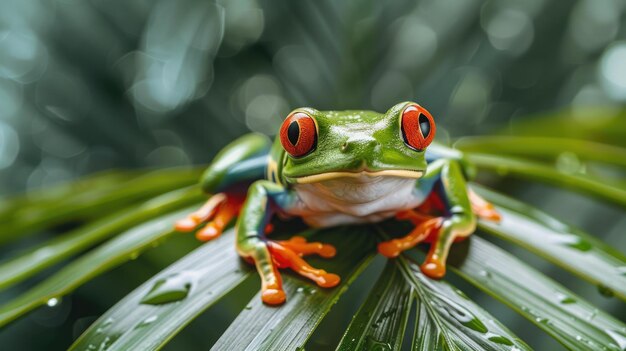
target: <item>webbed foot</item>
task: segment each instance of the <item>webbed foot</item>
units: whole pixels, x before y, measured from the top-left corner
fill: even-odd
[[[459,222],[464,220],[457,217],[433,217],[425,215],[413,210],[399,212],[396,216],[397,219],[405,220],[409,220],[416,226],[409,234],[404,237],[383,242],[378,244],[378,252],[389,258],[397,257],[401,252],[412,248],[422,242],[431,243],[430,249],[423,264],[420,267],[422,272],[430,278],[439,279],[446,275],[446,261],[449,250],[453,242],[463,240],[473,232],[473,228],[471,231],[459,229],[467,226]]]
[[[196,233],[196,239],[203,241],[208,241],[216,238],[220,236],[224,229],[238,214],[242,206],[244,199],[243,197],[223,193],[219,193],[210,197],[208,201],[198,210],[190,214],[186,217],[176,222],[175,229],[182,232],[189,232],[194,231],[198,226],[202,226]]]
[[[316,254],[325,258],[333,257],[337,252],[332,245],[315,242],[307,242],[304,237],[295,236],[288,240],[282,241],[264,241],[257,238],[250,238],[247,242],[239,246],[240,255],[254,262],[262,279],[262,291],[261,296],[264,303],[271,305],[278,305],[284,303],[286,299],[286,295],[282,287],[282,280],[278,268],[289,268],[300,275],[314,281],[318,286],[326,288],[334,287],[340,283],[340,276],[310,266],[301,256]]]

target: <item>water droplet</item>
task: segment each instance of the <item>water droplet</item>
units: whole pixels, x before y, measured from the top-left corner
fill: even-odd
[[[296,291],[300,293],[303,293],[309,295],[315,294],[317,290],[315,288],[308,286],[301,286],[303,287],[298,287]]]
[[[469,297],[462,291],[458,289],[455,289],[455,292],[461,297],[467,300],[469,300]]]
[[[104,338],[104,339],[99,346],[98,351],[104,351],[108,349],[112,344],[112,341],[110,337],[108,336]]]
[[[488,279],[491,278],[491,273],[489,271],[485,270],[481,270],[479,274],[483,277]]]
[[[148,317],[139,323],[135,328],[139,328],[150,325],[158,319],[158,317],[157,315],[153,315],[149,317]]]
[[[614,295],[614,293],[612,289],[604,285],[598,285],[598,290],[600,294],[606,297],[613,297]]]
[[[59,298],[52,298],[47,301],[47,305],[50,307],[53,307],[59,304],[60,300]]]
[[[550,243],[566,245],[570,247],[578,250],[584,252],[586,252],[592,249],[592,245],[587,241],[576,235],[572,234],[554,234],[547,237],[546,238]]]
[[[613,330],[609,329],[605,329],[605,331],[615,342],[621,351],[622,350],[626,350],[626,335],[618,331]]]
[[[542,324],[546,324],[548,323],[548,319],[543,317],[536,317],[535,320],[538,323]]]
[[[389,343],[382,342],[375,339],[371,336],[367,336],[367,345],[366,349],[369,351],[391,351],[392,349]]]
[[[513,344],[513,342],[509,339],[503,336],[502,336],[494,334],[493,335],[488,337],[488,341],[489,340],[496,343],[505,345],[510,346],[514,345]]]
[[[588,322],[592,321],[596,316],[598,312],[598,309],[593,309],[589,316],[586,318]]]
[[[137,251],[133,252],[129,255],[129,259],[132,260],[134,260],[138,258],[139,257],[139,253],[140,252]]]
[[[96,346],[92,344],[89,344],[87,348],[89,350],[96,350]]]
[[[251,310],[252,308],[252,306],[248,305],[244,308],[247,310]]]
[[[107,318],[102,324],[103,327],[107,327],[111,325],[114,321],[114,319],[112,318]]]
[[[577,302],[575,301],[577,300],[572,297],[559,292],[557,292],[556,295],[557,298],[560,303],[565,304],[571,304]]]
[[[557,157],[556,162],[556,167],[559,171],[563,173],[570,174],[579,173],[583,169],[583,165],[578,157],[575,153],[569,152],[563,152]]]
[[[155,305],[168,303],[178,301],[184,299],[188,294],[197,277],[197,274],[191,271],[185,271],[173,274],[156,281],[150,291],[145,295],[141,301],[142,304],[150,304]]]
[[[471,312],[460,305],[452,302],[447,300],[447,304],[438,306],[442,309],[461,324],[475,331],[482,333],[488,332],[487,328],[482,321],[475,317]]]
[[[114,319],[112,318],[107,318],[106,320],[102,322],[96,330],[95,333],[98,334],[96,335],[101,334],[113,323]]]

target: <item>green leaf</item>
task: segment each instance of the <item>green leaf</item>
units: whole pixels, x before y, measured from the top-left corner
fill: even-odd
[[[265,305],[261,302],[260,294],[256,295],[230,326],[211,350],[291,350],[301,349],[318,324],[351,283],[368,264],[374,253],[374,234],[365,227],[339,227],[320,232],[312,238],[316,241],[333,243],[337,248],[337,256],[331,260],[324,261],[312,258],[310,260],[314,266],[321,266],[328,271],[339,274],[342,278],[341,286],[330,289],[322,289],[307,281],[284,274],[284,288],[287,294],[288,301],[278,308]]]
[[[64,295],[69,293],[79,286],[101,274],[127,261],[137,257],[141,252],[156,245],[161,241],[175,233],[172,228],[176,220],[193,209],[189,208],[173,214],[166,215],[143,224],[130,230],[107,242],[75,260],[36,286],[0,307],[0,327],[8,323],[40,306],[44,305],[52,299],[57,299]]]
[[[80,182],[75,186],[71,185],[61,186],[60,190],[55,192],[44,192],[45,200],[37,201],[27,201],[17,200],[18,205],[6,204],[10,214],[2,223],[2,235],[0,235],[0,244],[22,237],[26,234],[45,228],[75,220],[88,220],[101,217],[124,206],[183,187],[195,184],[199,176],[199,171],[194,169],[173,169],[152,172],[123,181],[112,182],[109,178]],[[35,199],[40,198],[36,193],[32,195]],[[115,175],[110,175],[114,180],[119,178]]]
[[[626,123],[624,123],[626,116],[626,109],[622,109],[610,107],[581,107],[577,106],[561,110],[556,113],[552,112],[520,119],[511,125],[508,131],[516,135],[560,137],[582,139],[626,147]]]
[[[413,292],[405,278],[393,262],[390,260],[367,299],[353,318],[337,349],[342,351],[361,350],[398,350],[402,347],[403,338],[409,316]]]
[[[191,321],[249,276],[252,271],[239,259],[234,246],[235,234],[230,230],[217,239],[203,245],[164,270],[133,291],[103,315],[72,345],[71,350],[88,350],[105,346],[107,350],[155,350],[161,347]]]
[[[490,221],[479,221],[479,228],[489,233],[513,242],[587,280],[604,288],[622,299],[626,299],[626,260],[622,254],[602,242],[579,230],[572,228],[547,214],[520,202],[480,187],[473,186],[477,192],[495,205],[502,218],[499,223]]]
[[[559,171],[553,167],[541,163],[509,157],[496,156],[492,155],[466,153],[468,160],[480,169],[494,171],[501,175],[509,174],[531,180],[545,182],[557,186],[588,194],[604,200],[610,201],[623,207],[626,207],[626,189],[609,184],[606,180],[597,179],[589,174],[572,174]]]
[[[0,266],[0,290],[23,280],[48,267],[101,242],[106,239],[143,222],[199,201],[203,196],[197,188],[177,190],[157,197],[141,205],[122,210],[83,227],[40,244],[26,253],[4,262]]]
[[[464,137],[458,140],[453,146],[465,152],[477,153],[498,154],[510,154],[529,157],[557,159],[564,154],[572,154],[584,160],[596,161],[626,167],[626,149],[619,147],[583,140],[575,139],[540,137],[491,136],[482,136],[478,137]]]
[[[109,189],[119,186],[120,183],[128,180],[139,175],[135,172],[120,170],[108,170],[110,171],[99,172],[70,182],[39,189],[15,196],[4,198],[0,198],[0,223],[5,223],[13,218],[14,214],[20,210],[29,207],[51,207],[65,201],[73,196],[100,189]]]
[[[412,350],[422,350],[426,351],[439,350],[531,350],[527,345],[485,311],[472,301],[462,292],[444,281],[433,280],[424,276],[421,272],[418,264],[409,260],[404,254],[395,259],[396,263],[408,281],[415,291],[417,315],[417,319],[413,341]]]
[[[452,266],[454,271],[476,286],[509,306],[552,336],[570,350],[621,350],[626,344],[626,325],[599,310],[561,285],[492,244],[474,235],[469,242],[468,254],[459,265]]]

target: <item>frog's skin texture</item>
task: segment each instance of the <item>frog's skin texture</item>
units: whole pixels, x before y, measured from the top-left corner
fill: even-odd
[[[219,236],[226,225],[236,216],[237,250],[241,257],[255,264],[262,279],[262,300],[268,304],[282,304],[286,299],[278,269],[288,267],[324,287],[333,287],[340,282],[339,276],[309,266],[301,257],[312,253],[329,258],[336,254],[333,246],[321,243],[310,243],[297,235],[286,241],[272,241],[265,236],[271,229],[269,222],[273,216],[299,217],[312,227],[326,227],[346,224],[376,222],[393,217],[413,222],[416,228],[404,237],[379,244],[378,251],[388,257],[394,257],[422,242],[430,242],[430,250],[421,270],[434,279],[445,275],[445,263],[451,244],[472,234],[476,226],[476,216],[497,220],[498,216],[493,207],[468,189],[465,181],[473,172],[458,151],[435,144],[431,145],[436,129],[433,118],[427,110],[413,102],[404,102],[394,106],[385,113],[366,111],[320,111],[310,108],[295,109],[285,120],[274,143],[261,134],[248,134],[236,140],[221,151],[203,175],[201,183],[204,192],[213,195],[203,207],[177,223],[176,228],[181,231],[192,231],[201,226],[195,235],[201,240],[209,240]]]

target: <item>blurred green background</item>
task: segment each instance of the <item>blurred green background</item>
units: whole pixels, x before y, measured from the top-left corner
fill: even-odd
[[[186,166],[207,163],[224,144],[250,130],[274,135],[287,112],[302,105],[323,109],[370,109],[384,111],[401,100],[415,100],[430,110],[438,124],[438,139],[443,142],[462,136],[514,130],[534,115],[566,110],[571,124],[600,117],[584,112],[586,106],[600,106],[607,115],[623,110],[626,95],[626,1],[610,0],[559,1],[555,0],[496,1],[440,0],[383,2],[368,0],[347,1],[187,0],[172,1],[116,0],[0,0],[0,197],[38,189],[106,169]],[[191,236],[181,237],[89,283],[57,305],[36,312],[0,331],[1,350],[64,350],[95,318],[137,285],[197,245]],[[582,196],[518,181],[494,182],[494,186],[605,239],[625,252],[626,219],[620,209]],[[209,310],[174,340],[168,349],[208,349],[257,289],[256,283],[240,288],[237,297]],[[537,350],[562,349],[554,341],[507,308],[463,282],[454,282]],[[601,296],[593,287],[519,249],[512,249],[521,257],[624,321],[626,313],[623,303]],[[334,323],[345,325],[351,316],[353,306],[363,297],[367,274],[349,291],[355,302],[338,306],[316,334],[311,349],[321,349],[337,339]],[[2,300],[21,293],[33,281],[0,294]],[[21,242],[0,253],[0,259],[9,256],[31,242]],[[52,230],[30,240],[56,234]]]

